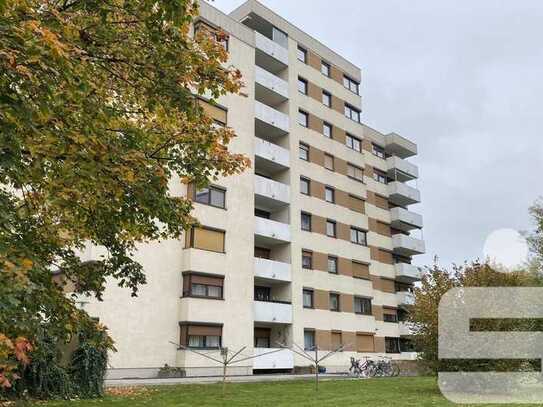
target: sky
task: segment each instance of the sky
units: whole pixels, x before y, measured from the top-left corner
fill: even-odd
[[[470,1],[428,0],[262,0],[261,2],[362,69],[363,122],[386,134],[392,131],[417,142],[419,155],[410,160],[419,166],[420,178],[416,183],[422,194],[422,203],[409,208],[422,214],[424,218],[423,233],[428,253],[414,258],[417,265],[431,264],[435,255],[444,266],[483,257],[485,242],[493,232],[505,228],[521,231],[534,229],[527,209],[543,194],[541,174],[543,169],[543,1],[485,0]],[[212,4],[228,14],[244,0],[215,0]]]

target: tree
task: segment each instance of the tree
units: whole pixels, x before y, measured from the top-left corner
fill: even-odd
[[[532,233],[528,235],[528,240],[532,256],[529,262],[529,267],[533,272],[543,273],[543,200],[538,200],[530,209],[530,213],[535,225],[535,229]]]
[[[0,0],[0,299],[0,386],[8,387],[16,376],[16,365],[26,362],[36,330],[45,328],[57,337],[69,337],[81,322],[81,314],[75,312],[74,303],[52,279],[52,270],[61,270],[65,279],[76,283],[76,294],[88,294],[101,298],[107,278],[112,278],[136,295],[138,286],[146,282],[142,266],[130,258],[138,243],[177,237],[196,222],[190,215],[192,207],[189,200],[169,194],[169,184],[177,179],[202,187],[212,179],[241,172],[250,164],[247,158],[229,151],[228,144],[235,135],[230,128],[216,126],[199,105],[198,96],[205,96],[212,101],[226,93],[239,93],[243,84],[239,70],[226,66],[227,53],[219,42],[225,35],[202,32],[193,37],[190,29],[199,9],[195,0]],[[106,248],[107,256],[90,263],[82,263],[76,253],[86,242]]]
[[[454,265],[451,271],[442,268],[436,261],[432,267],[426,267],[420,286],[414,289],[415,301],[408,311],[408,320],[412,324],[414,332],[412,339],[417,350],[421,361],[428,369],[434,372],[458,369],[485,369],[492,365],[497,369],[503,369],[515,367],[511,361],[495,363],[487,360],[469,361],[438,360],[438,309],[440,301],[444,294],[454,287],[524,287],[541,286],[543,282],[539,275],[522,270],[501,272],[498,267],[476,261],[459,266]],[[530,320],[514,321],[506,320],[492,321],[482,320],[474,322],[471,327],[476,330],[519,330],[524,329],[528,331],[537,327],[541,328],[539,320]],[[517,367],[524,367],[523,362],[519,362]]]

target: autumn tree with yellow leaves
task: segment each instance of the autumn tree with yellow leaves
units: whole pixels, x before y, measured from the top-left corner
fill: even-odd
[[[76,282],[76,294],[88,294],[101,298],[107,278],[112,278],[135,295],[146,278],[141,265],[131,257],[138,243],[177,237],[195,221],[190,215],[192,207],[188,199],[169,195],[168,183],[175,177],[202,186],[217,177],[239,173],[249,165],[248,159],[227,149],[234,135],[231,129],[215,126],[197,103],[197,96],[206,95],[212,101],[226,93],[239,93],[242,86],[240,71],[227,66],[227,51],[209,34],[192,35],[192,25],[198,14],[198,3],[190,0],[0,0],[0,387],[9,387],[17,377],[19,369],[31,359],[36,330],[43,329],[67,340],[87,316],[76,310],[73,298],[66,296],[52,277],[53,270],[61,270],[66,279]],[[106,248],[108,255],[95,262],[82,264],[76,253],[87,242]]]

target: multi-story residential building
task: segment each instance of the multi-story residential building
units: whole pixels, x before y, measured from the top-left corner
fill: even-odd
[[[407,208],[420,201],[420,193],[411,183],[418,178],[418,167],[405,159],[417,154],[417,145],[395,133],[383,134],[361,123],[360,69],[258,2],[249,0],[228,16],[204,2],[195,29],[224,30],[228,35],[229,63],[242,70],[247,97],[228,95],[212,105],[202,98],[202,105],[218,123],[234,128],[238,136],[231,144],[231,149],[251,157],[253,167],[241,175],[222,179],[203,191],[172,181],[172,192],[185,195],[194,201],[194,214],[203,226],[187,232],[183,241],[168,241],[141,246],[136,258],[144,265],[148,281],[134,300],[127,291],[110,283],[103,302],[89,301],[83,307],[109,327],[118,350],[111,358],[111,377],[151,377],[165,364],[184,369],[188,375],[217,374],[221,368],[209,360],[177,345],[214,352],[220,345],[234,351],[244,347],[243,356],[266,355],[245,361],[228,370],[233,374],[273,371],[291,371],[310,363],[289,349],[269,354],[271,347],[317,347],[324,351],[345,347],[322,363],[329,371],[346,370],[350,357],[387,355],[401,360],[412,356],[403,335],[410,333],[402,322],[402,308],[412,300],[410,289],[420,276],[411,256],[425,252],[424,241],[411,235],[422,228],[422,217]],[[96,251],[90,247],[84,255],[92,258]]]

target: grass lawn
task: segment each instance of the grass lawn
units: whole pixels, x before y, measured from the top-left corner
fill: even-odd
[[[144,406],[160,407],[181,406],[321,406],[325,405],[340,406],[400,407],[405,406],[454,406],[441,396],[435,378],[393,378],[385,379],[324,381],[320,383],[319,392],[315,394],[313,381],[300,380],[281,382],[241,383],[228,383],[225,397],[222,396],[222,384],[159,386],[135,390],[133,394],[124,390],[122,395],[110,395],[100,400],[84,400],[76,402],[56,402],[38,403],[34,405],[50,407],[79,406],[77,407],[92,406],[131,407]]]

